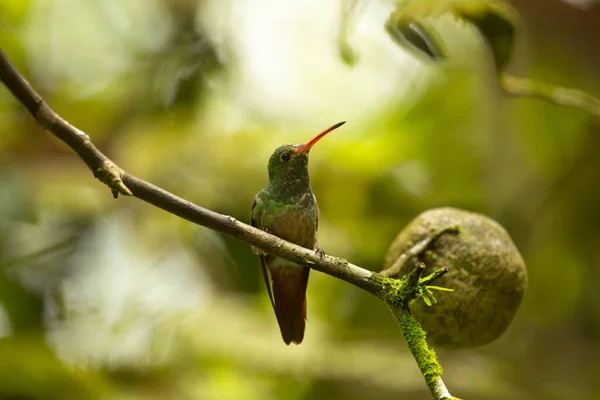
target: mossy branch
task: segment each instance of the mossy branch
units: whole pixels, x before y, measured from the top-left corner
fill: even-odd
[[[437,359],[435,352],[429,346],[426,340],[426,333],[411,313],[409,307],[410,303],[422,297],[432,296],[427,286],[448,272],[448,268],[441,268],[426,277],[421,278],[425,268],[424,263],[419,263],[412,271],[401,279],[394,279],[383,276],[381,283],[386,293],[385,301],[396,318],[409,348],[415,359],[430,391],[435,399],[455,399],[450,394],[442,379],[443,370]],[[420,241],[415,247],[420,245]]]
[[[299,246],[239,221],[230,216],[220,214],[196,205],[134,176],[121,169],[112,161],[94,146],[88,135],[70,124],[51,109],[12,64],[0,49],[0,79],[17,100],[21,102],[41,126],[52,133],[74,150],[87,165],[97,179],[108,186],[116,199],[119,194],[133,196],[189,221],[226,234],[264,250],[268,253],[309,267],[350,283],[377,296],[396,309],[408,310],[409,302],[425,294],[426,284],[443,275],[447,270],[436,271],[430,278],[420,279],[425,265],[420,265],[409,275],[401,279],[393,279],[357,266],[344,259],[327,255],[322,256],[316,252]],[[411,338],[409,345],[436,399],[445,399],[448,392],[441,380],[441,368],[433,358],[438,368],[433,370],[430,362],[424,370],[421,358],[422,348],[429,349],[425,341],[425,336],[416,340],[406,333],[414,332],[416,320],[404,316],[398,319],[405,337]]]
[[[426,334],[419,323],[407,308],[394,308],[393,311],[399,323],[404,338],[419,367],[428,387],[436,399],[443,399],[452,398],[441,378],[443,374],[443,370],[437,359],[435,352],[428,345],[426,339]]]

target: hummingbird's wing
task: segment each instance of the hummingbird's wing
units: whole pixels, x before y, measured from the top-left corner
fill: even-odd
[[[272,306],[274,311],[276,311],[275,308],[274,296],[273,295],[271,285],[271,281],[269,275],[268,269],[266,265],[266,256],[262,255],[264,256],[260,256],[261,266],[263,277]]]
[[[314,247],[318,249],[318,231],[319,217],[320,211],[318,205],[318,203],[314,194],[313,192],[312,196],[314,205],[315,213],[315,232]]]
[[[264,204],[260,197],[260,192],[255,198],[252,204],[251,211],[251,225],[260,229],[263,229],[262,218],[262,213]],[[274,311],[275,311],[275,306],[274,299],[272,291],[268,269],[266,265],[266,255],[260,249],[260,253],[253,249],[260,257],[261,267],[263,278],[265,282],[268,294]]]

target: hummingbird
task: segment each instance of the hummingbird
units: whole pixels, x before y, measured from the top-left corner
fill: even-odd
[[[318,204],[311,188],[308,168],[309,150],[325,135],[343,125],[345,121],[336,124],[323,131],[304,144],[288,144],[278,147],[271,156],[268,163],[269,185],[255,196],[251,210],[251,222],[253,226],[286,240],[324,255],[317,245],[317,237],[319,214]],[[310,268],[266,253],[253,245],[252,251],[260,256],[261,267],[268,294],[285,344],[300,344],[304,338],[306,314],[306,292]]]

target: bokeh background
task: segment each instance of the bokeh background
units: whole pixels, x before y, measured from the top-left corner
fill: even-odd
[[[337,45],[341,20],[340,1],[210,0],[1,0],[0,5],[0,47],[56,111],[90,135],[98,147],[129,172],[203,206],[248,222],[252,197],[267,184],[267,158],[278,144],[302,142],[339,119],[349,122],[313,148],[310,167],[313,186],[321,208],[320,247],[366,268],[379,271],[391,240],[414,216],[431,207],[453,206],[483,213],[499,221],[510,233],[528,264],[529,288],[513,325],[498,341],[479,349],[438,351],[451,393],[468,399],[600,399],[600,121],[580,110],[556,106],[539,100],[507,98],[496,88],[492,62],[473,28],[450,17],[434,22],[451,55],[444,63],[434,63],[396,45],[382,28],[394,5],[392,1],[362,0],[357,6],[348,39],[359,57],[352,69],[341,60]],[[133,198],[114,199],[67,147],[40,129],[3,87],[0,91],[0,398],[23,399],[424,399],[431,398],[393,318],[378,299],[336,279],[313,271],[308,288],[308,328],[303,345],[284,346],[263,285],[258,261],[246,244],[190,224]],[[524,22],[511,72],[600,95],[600,8],[592,1],[514,0]]]

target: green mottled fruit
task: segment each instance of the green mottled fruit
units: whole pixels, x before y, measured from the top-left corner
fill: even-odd
[[[433,291],[438,301],[434,306],[426,306],[422,300],[411,303],[411,310],[427,332],[429,342],[440,347],[455,348],[465,348],[479,346],[492,342],[504,333],[512,321],[522,300],[527,284],[527,273],[524,261],[512,240],[504,228],[493,220],[483,215],[452,208],[440,208],[426,211],[418,216],[405,227],[394,240],[386,256],[385,267],[389,267],[402,253],[419,241],[446,228],[457,226],[459,233],[446,232],[434,240],[418,258],[427,265],[425,275],[446,266],[450,271],[433,285],[455,289],[453,292]],[[414,262],[409,262],[402,271],[401,276],[414,268]]]

